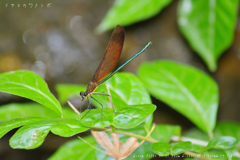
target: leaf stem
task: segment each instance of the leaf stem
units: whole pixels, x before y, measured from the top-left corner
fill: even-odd
[[[213,139],[213,133],[211,132],[209,132],[208,135],[210,139]]]
[[[152,138],[148,138],[143,136],[132,133],[119,130],[115,130],[114,132],[111,128],[101,128],[95,127],[91,129],[105,131],[115,133],[121,134],[132,137],[136,137],[135,138],[147,141],[151,143],[155,143],[159,141],[156,141],[156,140]]]
[[[206,141],[204,141],[196,139],[185,137],[181,137],[181,138],[178,136],[173,136],[172,135],[171,140],[176,142],[183,141],[191,141],[191,143],[202,146],[207,146],[208,142]]]

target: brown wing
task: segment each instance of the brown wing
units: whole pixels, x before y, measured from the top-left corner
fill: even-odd
[[[117,63],[121,53],[124,41],[125,36],[125,32],[123,27],[119,25],[117,25],[112,34],[110,39],[108,43],[108,45],[103,58],[96,71],[93,77],[92,82],[98,82],[103,79],[109,74],[113,71]]]

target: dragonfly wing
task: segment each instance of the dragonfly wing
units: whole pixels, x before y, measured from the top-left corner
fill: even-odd
[[[96,71],[93,77],[92,82],[96,82],[96,83],[102,80],[103,79],[112,72],[113,72],[114,68],[115,68],[121,53],[123,46],[125,36],[125,32],[123,27],[119,25],[117,25],[112,34],[108,43],[108,45],[103,58]]]

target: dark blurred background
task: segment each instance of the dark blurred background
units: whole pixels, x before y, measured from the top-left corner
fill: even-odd
[[[38,74],[45,79],[51,91],[57,96],[54,88],[57,83],[64,83],[87,84],[91,79],[96,69],[102,58],[112,31],[105,32],[99,35],[94,32],[94,30],[103,18],[113,2],[109,0],[102,1],[98,0],[71,0],[67,1],[59,0],[23,0],[19,1],[15,0],[0,0],[0,73],[4,72],[23,69],[32,71]],[[231,121],[240,121],[240,115],[240,31],[239,20],[236,27],[234,44],[221,56],[218,65],[218,70],[214,73],[210,73],[201,59],[190,48],[188,44],[180,32],[177,25],[177,11],[178,1],[176,0],[164,9],[156,16],[150,19],[125,27],[126,37],[123,51],[118,64],[119,66],[136,53],[149,41],[153,41],[153,45],[148,50],[122,69],[122,71],[135,73],[138,67],[142,61],[150,61],[162,59],[168,59],[192,65],[211,75],[218,83],[220,90],[220,103],[218,115],[218,121],[226,120]],[[46,159],[62,144],[72,138],[61,138],[52,134],[48,135],[43,145],[37,149],[33,150],[17,150],[11,149],[8,143],[10,137],[14,134],[15,130],[0,139],[0,160],[16,159],[20,160],[29,159]],[[158,100],[152,97],[153,103],[159,107],[155,113],[154,123],[182,125],[183,131],[195,126],[190,121]],[[29,100],[3,93],[0,93],[0,104],[5,104],[13,102],[25,102]],[[33,8],[23,6],[17,7],[17,4],[28,4],[33,3]],[[11,4],[15,5],[13,8]]]

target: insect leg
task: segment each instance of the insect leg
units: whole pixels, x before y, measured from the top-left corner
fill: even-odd
[[[90,97],[100,104],[102,106],[102,110],[101,121],[102,123],[103,111],[103,106],[100,102],[90,95]]]
[[[81,118],[80,120],[84,118],[91,109],[91,101],[92,99],[89,101],[89,97],[87,97],[88,105],[86,114],[82,117]],[[90,97],[92,98],[92,96]],[[83,100],[82,99],[82,101],[83,101]]]

